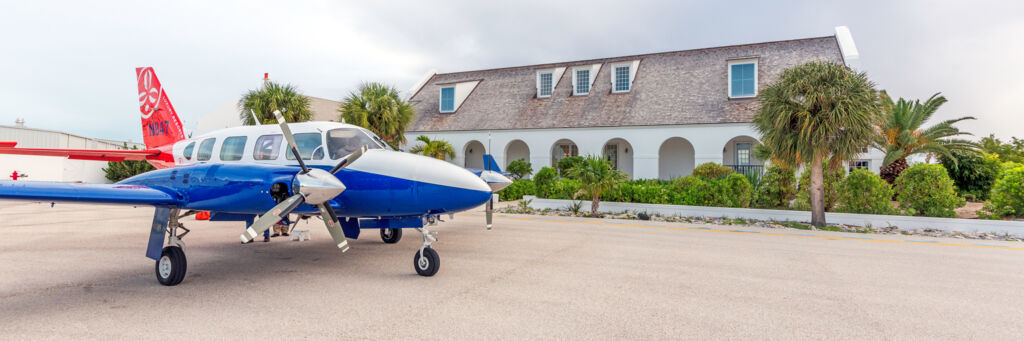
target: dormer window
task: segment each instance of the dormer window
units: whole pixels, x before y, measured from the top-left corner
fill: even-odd
[[[757,59],[744,59],[742,60],[734,60],[728,62],[728,71],[729,75],[728,84],[729,98],[747,98],[757,96]]]
[[[553,72],[549,71],[542,72],[538,72],[537,77],[537,98],[545,98],[550,97],[553,91]]]
[[[440,112],[445,113],[450,113],[455,111],[455,86],[448,86],[446,87],[440,87]]]
[[[613,66],[612,71],[612,80],[613,86],[612,93],[620,93],[629,92],[631,87],[631,65],[627,64],[621,65]]]
[[[573,95],[576,96],[587,95],[590,91],[591,80],[590,73],[591,70],[588,68],[580,68],[574,70],[573,76],[574,78],[573,82],[574,86],[573,91]]]

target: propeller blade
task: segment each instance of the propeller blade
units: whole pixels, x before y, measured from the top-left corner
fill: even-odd
[[[346,238],[337,217],[332,209],[325,203],[323,204],[317,205],[320,210],[323,220],[327,229],[337,246],[342,252],[346,252],[349,248]]]
[[[284,136],[290,147],[291,152],[292,152],[299,164],[302,169],[303,174],[309,171],[305,164],[302,158],[295,140],[291,131],[286,121],[283,116],[279,110],[275,110],[273,113],[278,121]]]
[[[274,207],[258,219],[250,226],[246,230],[240,237],[242,242],[248,242],[252,240],[258,235],[262,233],[291,213],[296,207],[304,202],[304,196],[300,194],[296,194],[283,201]]]
[[[335,167],[331,169],[330,173],[335,174],[342,169],[346,167],[359,158],[368,150],[368,147],[364,145],[360,149],[356,151],[351,153],[343,158]]]

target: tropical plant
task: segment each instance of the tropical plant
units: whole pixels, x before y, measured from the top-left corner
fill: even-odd
[[[455,153],[451,144],[443,140],[432,140],[428,137],[424,135],[420,135],[416,139],[424,144],[415,146],[410,149],[411,153],[424,155],[442,160],[446,160],[454,157]]]
[[[415,108],[401,97],[396,89],[390,86],[374,82],[360,84],[358,91],[352,92],[345,98],[339,106],[340,117],[344,122],[366,128],[379,136],[394,148],[406,143],[405,132],[416,115]]]
[[[832,157],[834,161],[829,166],[836,169],[843,160],[848,160],[871,142],[875,132],[873,123],[876,117],[879,105],[873,84],[864,73],[857,73],[840,64],[829,62],[810,62],[783,71],[777,80],[764,88],[760,94],[760,109],[753,122],[762,137],[762,141],[771,155],[771,159],[783,166],[791,166],[809,162],[812,216],[811,223],[819,227],[825,226],[824,173],[824,159]]]
[[[846,177],[846,169],[841,167],[825,167],[824,171],[822,189],[823,187],[824,211],[832,211],[838,201],[838,196],[837,185]],[[805,171],[801,173],[798,190],[796,197],[792,204],[792,208],[799,210],[811,210],[811,175],[806,166]],[[832,163],[830,159],[824,161],[827,165]]]
[[[507,170],[515,180],[521,179],[529,176],[533,173],[532,164],[521,158],[513,161],[508,165]]]
[[[1009,162],[1024,163],[1024,139],[1019,139],[1015,137],[1011,137],[1011,141],[1007,143],[1002,142],[1000,139],[996,138],[994,134],[990,134],[990,136],[980,139],[980,149],[987,153],[996,155],[1002,162]]]
[[[766,208],[783,207],[787,206],[797,193],[795,172],[791,169],[773,165],[768,167],[755,190],[755,201],[754,206]]]
[[[987,199],[994,183],[999,177],[1001,169],[1001,163],[996,155],[983,153],[951,150],[952,157],[939,157],[940,162],[953,180],[958,192],[961,196],[970,196],[982,201]]]
[[[536,185],[538,197],[545,198],[549,197],[553,189],[554,184],[557,179],[557,173],[552,167],[543,167],[532,177]]]
[[[986,204],[985,209],[998,217],[1024,217],[1024,167],[1019,166],[1010,169],[1003,173],[999,180],[994,184],[990,201]]]
[[[912,102],[901,98],[895,103],[887,96],[881,96],[884,107],[892,108],[883,114],[879,125],[880,133],[872,144],[876,148],[886,153],[880,172],[882,178],[891,184],[909,165],[905,159],[909,156],[922,153],[932,154],[949,159],[955,164],[956,160],[952,150],[971,151],[977,147],[976,143],[951,137],[970,134],[962,131],[953,125],[961,121],[975,119],[969,116],[946,120],[927,128],[922,127],[947,100],[937,92],[923,103],[917,100]]]
[[[263,88],[247,92],[239,101],[239,117],[244,125],[257,125],[253,115],[260,120],[259,124],[278,124],[273,112],[279,109],[287,122],[302,122],[311,120],[312,116],[309,106],[309,98],[300,94],[295,86],[288,84],[283,85],[275,82],[265,82]]]
[[[135,161],[133,160],[125,160],[118,162],[109,161],[107,167],[102,169],[105,173],[105,178],[113,182],[118,182],[133,176],[155,170],[153,166],[146,161],[142,160]],[[122,149],[129,149],[126,143],[124,143]],[[131,149],[136,150],[137,148],[133,146]]]
[[[568,170],[568,177],[579,180],[581,184],[579,194],[590,197],[592,202],[591,209],[591,215],[596,217],[598,214],[600,196],[603,192],[614,189],[618,186],[618,184],[628,178],[626,174],[620,171],[613,169],[610,163],[599,156],[589,155],[582,162]]]
[[[839,182],[837,194],[837,211],[851,213],[878,214],[892,214],[895,210],[891,202],[894,192],[891,185],[872,172],[865,169],[854,169],[849,175]]]
[[[900,206],[911,214],[919,214],[934,217],[956,217],[955,209],[961,207],[965,204],[965,200],[957,195],[954,189],[953,181],[941,165],[933,164],[917,164],[904,171],[896,181],[894,186]]]
[[[556,165],[560,176],[566,177],[568,172],[574,167],[583,163],[584,158],[580,156],[568,156],[570,157],[565,157],[559,160]]]

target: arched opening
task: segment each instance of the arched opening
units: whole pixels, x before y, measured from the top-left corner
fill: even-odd
[[[530,162],[530,151],[528,145],[524,141],[520,140],[514,140],[509,142],[505,149],[505,168],[507,168],[510,163],[516,160],[523,159],[527,162]]]
[[[731,167],[735,172],[750,176],[760,176],[764,170],[763,166],[764,162],[756,157],[753,149],[761,143],[755,138],[748,136],[737,136],[728,141],[723,148],[723,155],[722,164]]]
[[[484,169],[483,156],[486,152],[482,143],[473,139],[472,141],[468,142],[464,148],[464,168]]]
[[[621,171],[632,177],[633,175],[633,155],[634,151],[630,143],[624,139],[620,138],[613,138],[605,143],[602,154],[605,160],[609,162],[613,167],[613,168]]]
[[[659,179],[666,180],[691,175],[695,166],[695,153],[693,145],[686,139],[679,137],[673,137],[664,141],[659,148],[658,165],[659,163]]]
[[[571,140],[567,139],[560,139],[553,144],[551,151],[551,166],[556,167],[559,160],[566,157],[573,156],[578,156],[579,153],[577,145]]]

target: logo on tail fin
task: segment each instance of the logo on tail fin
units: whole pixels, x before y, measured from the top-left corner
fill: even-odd
[[[138,76],[139,104],[143,119],[148,119],[157,109],[162,92],[158,81],[154,81],[153,69],[146,67]]]

